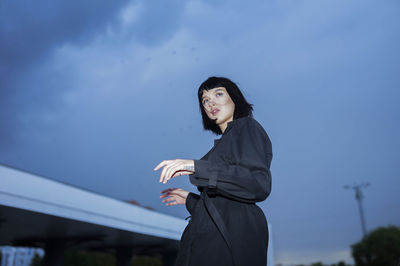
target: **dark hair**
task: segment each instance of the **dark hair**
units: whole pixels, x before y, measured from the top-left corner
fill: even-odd
[[[234,82],[227,78],[221,77],[210,77],[201,84],[198,90],[198,98],[203,124],[205,130],[209,130],[213,132],[218,135],[222,134],[222,132],[218,125],[214,122],[216,121],[211,119],[207,116],[202,103],[202,95],[204,90],[208,90],[213,89],[219,87],[224,87],[228,93],[235,105],[233,120],[243,117],[253,117],[253,105],[247,102],[239,88]]]

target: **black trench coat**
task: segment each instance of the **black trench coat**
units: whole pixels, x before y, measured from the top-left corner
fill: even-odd
[[[251,117],[243,117],[229,122],[227,127],[221,138],[216,140],[212,149],[199,160],[194,160],[195,168],[195,173],[189,176],[191,183],[197,187],[201,194],[189,193],[186,202],[186,207],[190,214],[191,218],[181,237],[180,248],[176,262],[177,266],[189,265],[194,266],[225,266],[265,266],[267,262],[268,232],[267,222],[264,213],[255,203],[265,200],[271,192],[271,175],[269,170],[272,157],[272,147],[268,135],[260,124]]]

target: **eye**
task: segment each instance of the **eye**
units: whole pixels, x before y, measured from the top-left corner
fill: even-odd
[[[202,105],[206,105],[208,103],[208,99],[204,99],[202,103],[204,104]]]
[[[216,93],[217,96],[222,96],[224,94],[221,92]]]

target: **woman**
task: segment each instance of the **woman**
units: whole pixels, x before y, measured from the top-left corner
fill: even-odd
[[[271,192],[271,175],[269,170],[272,157],[272,147],[268,136],[260,124],[252,118],[252,105],[248,103],[235,83],[226,78],[216,77],[210,77],[199,86],[198,97],[204,128],[222,137],[215,140],[213,148],[199,160],[189,160],[181,159],[161,161],[153,170],[163,169],[160,175],[160,182],[167,183],[171,178],[183,175],[189,175],[191,183],[198,188],[200,195],[176,188],[163,190],[160,198],[169,206],[180,204],[184,204],[191,215],[191,219],[181,237],[180,248],[176,265],[203,265],[266,266],[268,239],[267,222],[263,212],[255,203],[265,200]]]

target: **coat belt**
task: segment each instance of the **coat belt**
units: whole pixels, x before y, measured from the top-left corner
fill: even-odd
[[[228,247],[229,248],[233,263],[235,265],[232,249],[232,244],[230,240],[226,226],[220,214],[216,208],[214,204],[209,197],[207,193],[207,188],[205,188],[201,193],[200,195],[203,200],[204,204],[212,219],[222,236]]]

